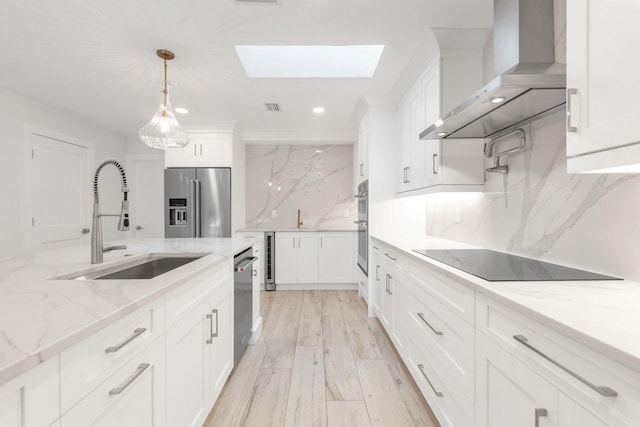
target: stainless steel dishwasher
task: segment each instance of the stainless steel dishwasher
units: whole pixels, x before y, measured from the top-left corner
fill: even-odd
[[[245,349],[251,336],[252,320],[252,276],[252,265],[258,258],[253,256],[253,249],[250,248],[240,253],[235,255],[234,260],[234,365],[235,365]]]

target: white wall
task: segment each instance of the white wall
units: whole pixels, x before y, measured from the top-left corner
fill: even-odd
[[[27,137],[27,130],[30,126],[68,136],[94,147],[95,158],[91,160],[92,170],[103,159],[113,157],[125,163],[126,151],[125,138],[94,124],[88,123],[85,119],[47,105],[9,90],[0,88],[0,148],[2,155],[2,167],[0,167],[0,192],[3,209],[0,209],[0,259],[25,253],[27,249],[24,242],[27,219],[22,209],[26,196],[23,183],[24,169],[23,152],[25,145],[29,144]],[[114,172],[105,169],[101,182],[101,203],[105,212],[113,207],[113,212],[119,212],[120,201],[121,197],[119,176],[114,167]],[[103,228],[105,239],[113,239],[124,234],[116,230],[116,223],[111,224],[107,222]],[[91,191],[90,182],[87,182],[87,192]]]

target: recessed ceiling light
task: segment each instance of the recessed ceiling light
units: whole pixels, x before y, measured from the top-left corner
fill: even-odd
[[[493,97],[495,98],[491,98],[490,101],[491,103],[498,104],[503,102],[507,99],[504,97]]]
[[[325,108],[323,107],[314,107],[312,111],[314,112],[312,113],[320,114],[325,112]]]
[[[435,134],[440,137],[443,137],[447,135],[447,133],[445,132],[442,132]]]
[[[188,113],[188,109],[181,107],[176,107],[175,110],[176,113],[182,114],[186,114]]]
[[[235,49],[247,75],[253,78],[369,78],[373,76],[385,45],[358,45],[338,46],[316,45],[275,45],[270,46],[238,45]]]

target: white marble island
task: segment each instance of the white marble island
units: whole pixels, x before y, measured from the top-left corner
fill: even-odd
[[[191,286],[211,271],[224,271],[226,293],[230,292],[227,305],[232,313],[233,275],[232,267],[233,255],[251,246],[245,239],[204,239],[169,239],[129,240],[116,243],[127,245],[127,249],[105,253],[105,261],[102,265],[90,266],[89,246],[75,247],[40,252],[32,256],[6,260],[0,264],[0,385],[11,386],[35,367],[47,365],[61,353],[81,343],[145,307],[154,306],[163,315],[165,311],[163,296],[176,294]],[[107,266],[127,262],[143,257],[149,253],[182,253],[204,254],[203,257],[154,278],[146,280],[51,280],[56,277],[91,268],[101,269]],[[165,317],[157,317],[154,327],[164,331]],[[167,329],[170,321],[177,321],[179,315],[169,318],[170,306],[167,302]],[[159,346],[164,347],[164,335],[154,341]],[[208,292],[206,281],[201,288]],[[211,288],[218,286],[212,281]]]

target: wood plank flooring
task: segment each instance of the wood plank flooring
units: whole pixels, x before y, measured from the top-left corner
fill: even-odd
[[[215,406],[205,422],[204,427],[268,426],[290,427],[347,427],[402,427],[406,426],[439,427],[438,423],[377,319],[368,318],[366,303],[353,291],[262,291],[261,296],[261,308],[263,319],[263,332],[257,343],[249,346],[228,380]]]

